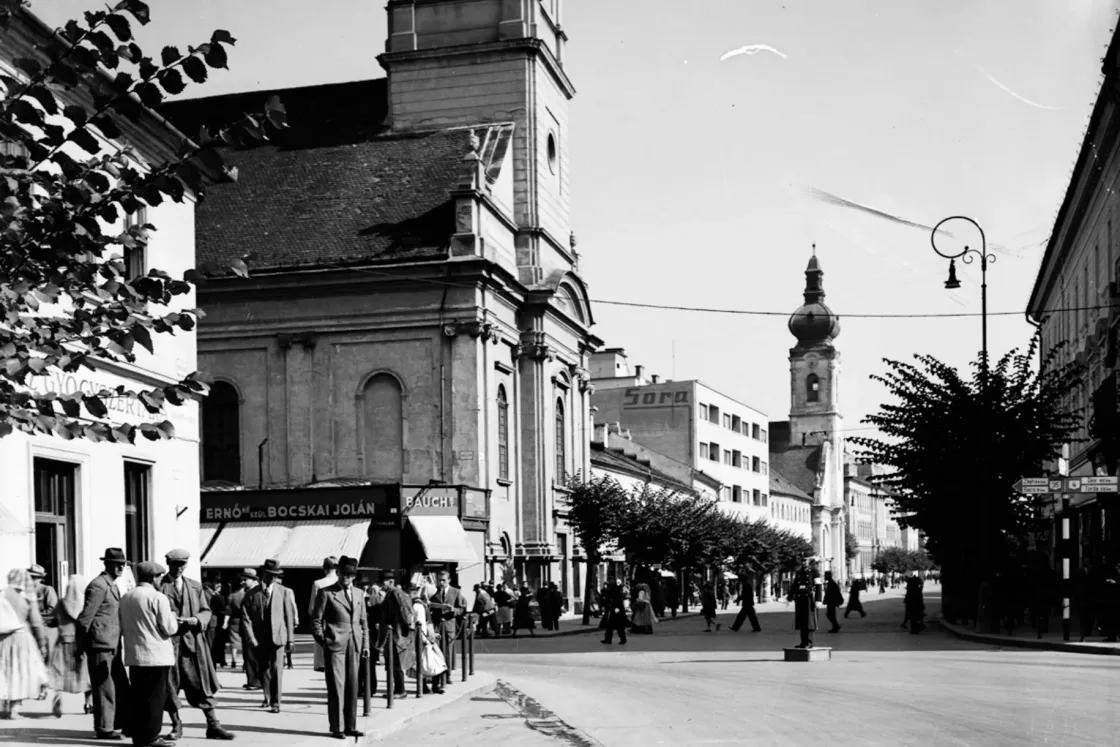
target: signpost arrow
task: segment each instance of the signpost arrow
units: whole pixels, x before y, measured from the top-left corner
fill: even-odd
[[[1085,477],[1056,477],[1022,478],[1013,485],[1016,492],[1027,495],[1074,493],[1120,493],[1120,476],[1087,476]]]

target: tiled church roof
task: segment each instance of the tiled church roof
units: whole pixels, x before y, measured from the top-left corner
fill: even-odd
[[[806,500],[813,500],[811,494],[799,488],[778,472],[774,468],[772,463],[769,470],[770,484],[770,491],[772,495],[781,495],[794,497]]]
[[[770,468],[772,473],[775,471],[795,487],[809,496],[813,495],[817,485],[817,473],[820,467],[821,445],[813,446],[790,446],[783,450],[770,452]]]

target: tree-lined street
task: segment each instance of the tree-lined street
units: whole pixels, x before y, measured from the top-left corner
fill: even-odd
[[[393,742],[404,745],[441,744],[600,744],[612,747],[661,744],[782,746],[827,743],[835,745],[1111,745],[1120,726],[1120,670],[1112,657],[1028,651],[973,643],[956,638],[935,625],[918,636],[901,631],[902,601],[894,596],[867,604],[868,618],[843,620],[841,634],[819,636],[820,644],[834,646],[832,662],[808,664],[784,663],[780,649],[796,641],[791,612],[761,613],[763,633],[728,633],[731,615],[722,614],[723,631],[706,635],[697,617],[660,623],[654,636],[632,636],[625,648],[603,646],[595,634],[536,640],[479,641],[482,660],[514,693],[462,702]],[[927,594],[931,614],[937,615],[938,597]]]

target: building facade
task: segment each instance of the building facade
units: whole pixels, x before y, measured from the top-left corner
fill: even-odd
[[[857,556],[849,561],[850,571],[857,576],[870,573],[879,554],[884,548],[899,547],[908,551],[917,551],[922,549],[919,531],[913,527],[905,528],[900,525],[896,517],[897,508],[889,491],[871,480],[873,476],[884,474],[883,468],[879,465],[847,463],[845,467],[845,488],[847,511],[847,528],[857,539]]]
[[[1075,364],[1080,382],[1066,396],[1065,407],[1070,412],[1081,410],[1086,416],[1077,440],[1067,445],[1062,463],[1052,465],[1052,472],[1080,476],[1116,475],[1120,456],[1120,422],[1117,403],[1117,353],[1120,340],[1120,235],[1120,202],[1117,198],[1117,186],[1120,181],[1120,31],[1116,31],[1102,63],[1103,81],[1029,300],[1027,319],[1042,329],[1041,359],[1045,362],[1058,345],[1065,344],[1054,364]],[[1078,494],[1072,496],[1074,544],[1079,548],[1074,559],[1075,568],[1085,557],[1110,566],[1120,560],[1120,514],[1111,505],[1112,495]],[[1049,533],[1052,552],[1061,529]]]
[[[840,582],[846,577],[845,546],[846,519],[845,515],[844,459],[840,391],[840,355],[833,342],[840,332],[839,319],[824,303],[823,274],[814,248],[805,273],[804,303],[791,316],[788,327],[798,342],[789,352],[791,391],[791,405],[788,421],[770,422],[770,462],[773,469],[804,493],[812,497],[812,539],[822,570],[830,570]]]
[[[70,574],[95,575],[102,569],[99,559],[107,546],[122,547],[131,561],[155,558],[177,546],[198,554],[198,405],[193,401],[166,407],[165,415],[153,415],[135,401],[117,397],[106,402],[110,422],[138,424],[172,421],[175,437],[157,443],[138,437],[135,444],[95,443],[82,439],[66,440],[15,433],[0,439],[0,463],[3,467],[4,489],[0,491],[0,568],[25,567],[38,562],[47,572],[47,582],[61,590]],[[122,385],[135,392],[173,384],[197,369],[195,333],[178,329],[175,335],[154,335],[154,355],[138,349],[135,364],[119,364],[92,358],[93,369],[69,373],[50,369],[28,382],[39,393],[97,392]],[[129,256],[130,272],[146,274],[149,268],[158,268],[177,278],[195,265],[194,221],[195,197],[188,192],[181,204],[168,200],[123,219],[118,232],[126,221],[154,224],[157,228],[144,252]],[[132,147],[137,171],[174,158],[184,136],[152,112],[138,105],[135,118],[117,118],[121,136],[111,140],[95,134],[105,154]],[[25,9],[16,12],[0,46],[0,72],[17,80],[26,77],[12,62],[21,57],[44,59],[38,50],[54,37],[53,31]],[[85,81],[78,88],[57,93],[63,104],[76,103],[89,94]],[[178,297],[170,311],[195,307],[193,294]],[[74,158],[84,160],[89,155],[78,151]],[[187,570],[196,575],[196,563]]]
[[[592,354],[592,402],[597,420],[619,424],[630,433],[633,441],[677,462],[688,469],[702,472],[720,482],[719,499],[732,512],[752,520],[769,516],[769,477],[767,416],[760,411],[731,398],[698,381],[660,381],[657,376],[646,378],[640,368],[631,373],[623,350],[615,348]]]
[[[566,477],[590,469],[588,357],[598,343],[569,223],[568,107],[575,91],[565,71],[560,2],[531,0],[390,0],[385,79],[194,100],[168,107],[175,121],[222,120],[275,94],[286,104],[290,128],[278,134],[277,147],[230,153],[241,172],[238,186],[214,191],[198,215],[200,253],[217,262],[252,251],[249,280],[218,278],[208,284],[200,300],[209,313],[200,330],[200,360],[220,383],[203,412],[202,479],[207,482],[280,490],[315,484],[448,485],[486,492],[488,509],[480,558],[451,566],[464,589],[488,576],[511,577],[530,586],[572,578],[573,546],[565,520]]]

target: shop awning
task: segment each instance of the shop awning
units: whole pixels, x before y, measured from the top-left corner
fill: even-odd
[[[454,516],[426,515],[408,516],[408,522],[412,526],[424,549],[427,561],[438,563],[474,563],[480,560],[470,543],[459,519]]]
[[[205,557],[207,551],[212,541],[222,525],[218,522],[212,523],[202,523],[200,527],[200,541],[199,545],[203,557]]]
[[[226,523],[214,540],[209,550],[202,559],[202,566],[220,568],[257,568],[268,558],[277,558],[293,530],[293,525],[286,522],[272,521],[257,522]]]
[[[308,522],[294,525],[277,557],[282,568],[321,568],[325,557],[332,556],[339,558],[345,555],[356,559],[360,556],[367,541],[371,519],[349,519],[348,520]]]

